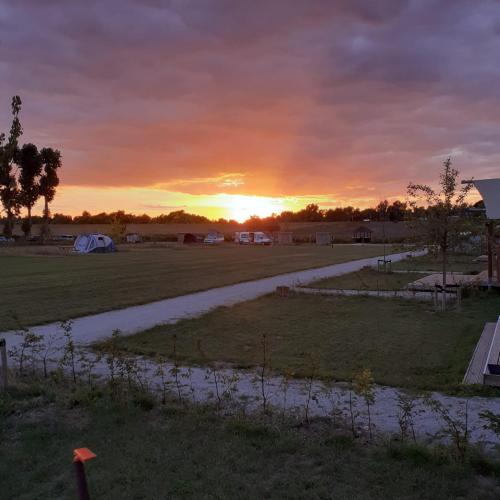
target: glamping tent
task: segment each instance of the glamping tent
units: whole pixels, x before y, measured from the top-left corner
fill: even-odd
[[[81,234],[76,238],[73,251],[79,253],[104,253],[115,252],[116,248],[112,239],[106,235],[100,234]]]

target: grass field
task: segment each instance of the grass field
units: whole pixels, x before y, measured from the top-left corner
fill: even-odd
[[[408,272],[409,273],[390,273],[378,272],[376,268],[366,267],[359,271],[317,281],[306,285],[310,287],[333,289],[362,290],[401,290],[409,283],[425,276],[424,274]]]
[[[25,326],[75,317],[148,302],[230,284],[292,271],[322,266],[379,255],[383,251],[380,245],[319,247],[312,245],[266,247],[223,245],[219,247],[199,247],[175,246],[152,248],[146,246],[128,247],[134,249],[113,254],[87,255],[12,255],[12,249],[0,250],[0,270],[2,293],[0,304],[0,331],[16,327],[16,323],[11,316],[14,312]]]
[[[438,272],[442,271],[442,257],[429,254],[421,257],[411,258],[393,264],[392,268],[395,270],[405,270],[430,271],[434,271]],[[447,263],[447,272],[460,272],[466,274],[476,274],[488,268],[486,262],[474,262],[476,256],[464,255],[462,254],[456,255],[451,254],[448,258]]]
[[[451,311],[435,313],[430,303],[398,299],[387,299],[371,297],[344,297],[297,295],[286,298],[271,295],[231,307],[221,307],[199,318],[182,321],[173,325],[163,325],[120,340],[124,348],[140,354],[154,355],[158,353],[168,356],[172,354],[173,334],[177,334],[177,353],[182,362],[203,364],[209,361],[224,361],[243,368],[259,365],[262,357],[261,341],[263,333],[267,335],[272,367],[281,372],[292,370],[296,376],[307,376],[315,364],[315,376],[349,381],[360,369],[371,368],[377,383],[405,388],[454,390],[461,382],[473,350],[486,321],[496,321],[499,313],[499,296],[486,294],[478,298],[464,299],[461,313]],[[199,342],[203,353],[197,347]]]
[[[72,460],[72,449],[84,446],[95,452],[98,457],[86,464],[91,499],[227,499],[234,498],[257,499],[396,499],[495,499],[500,493],[500,488],[495,477],[499,472],[499,466],[475,454],[464,463],[458,463],[446,450],[394,444],[364,445],[336,432],[327,423],[313,422],[307,427],[265,423],[251,418],[219,418],[207,409],[184,408],[170,404],[146,410],[132,403],[119,405],[102,396],[78,390],[73,394],[60,389],[50,393],[45,382],[43,386],[29,386],[0,396],[0,456],[1,498],[22,500],[45,500],[76,498]]]

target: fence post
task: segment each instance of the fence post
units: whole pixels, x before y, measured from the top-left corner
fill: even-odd
[[[5,339],[0,339],[0,348],[1,370],[0,377],[2,382],[1,383],[2,390],[5,391],[7,390],[8,382],[8,377],[7,356],[7,352],[6,343]]]
[[[90,500],[87,483],[84,463],[89,460],[95,458],[96,456],[92,451],[87,448],[80,448],[74,450],[74,455],[73,462],[74,466],[76,483],[78,495],[79,500]]]

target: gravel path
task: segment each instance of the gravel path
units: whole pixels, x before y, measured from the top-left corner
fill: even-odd
[[[253,299],[272,292],[279,286],[292,286],[359,270],[365,266],[376,265],[379,257],[375,257],[342,263],[314,269],[293,272],[272,277],[221,287],[137,306],[81,317],[73,320],[73,335],[76,342],[82,344],[87,344],[107,337],[116,329],[120,329],[124,335],[131,334],[148,329],[160,324],[173,323],[185,318],[199,316],[216,307],[231,305]],[[51,334],[58,329],[58,322],[46,325],[33,327],[29,329],[39,335],[46,336]],[[18,342],[18,338],[13,331],[0,333],[0,337],[6,338],[8,346],[12,346]],[[425,251],[394,254],[387,257],[394,262],[404,259],[410,254],[414,256],[422,255]]]

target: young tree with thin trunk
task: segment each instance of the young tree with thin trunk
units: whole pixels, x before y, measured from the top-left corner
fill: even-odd
[[[14,218],[19,212],[19,194],[15,174],[13,167],[18,149],[18,140],[22,133],[22,128],[19,119],[19,115],[21,108],[21,100],[19,96],[13,96],[11,106],[13,119],[8,139],[5,143],[5,134],[0,134],[0,199],[6,216],[6,220],[3,231],[6,236],[12,236],[14,222]]]
[[[419,205],[423,203],[427,205],[426,216],[413,218],[413,225],[416,237],[427,246],[438,249],[442,259],[442,278],[443,294],[442,309],[446,309],[446,282],[448,257],[450,250],[459,243],[468,232],[469,224],[464,215],[466,206],[465,199],[473,184],[467,184],[459,188],[458,178],[459,172],[453,168],[451,158],[447,158],[443,163],[443,168],[439,180],[439,192],[427,185],[409,183],[407,190],[410,208],[411,206],[417,214]]]
[[[42,159],[35,144],[24,144],[18,153],[16,162],[19,167],[19,183],[20,187],[19,198],[20,204],[27,209],[27,218],[23,226],[23,230],[27,238],[31,235],[32,221],[32,209],[40,195],[40,186],[38,181],[42,170]]]
[[[44,199],[43,223],[41,235],[42,240],[45,240],[49,234],[49,226],[48,228],[50,213],[49,208],[49,204],[54,198],[58,184],[59,186],[58,170],[62,164],[60,151],[49,148],[43,148],[40,153],[42,164],[42,174],[39,183],[39,188],[40,194]]]

